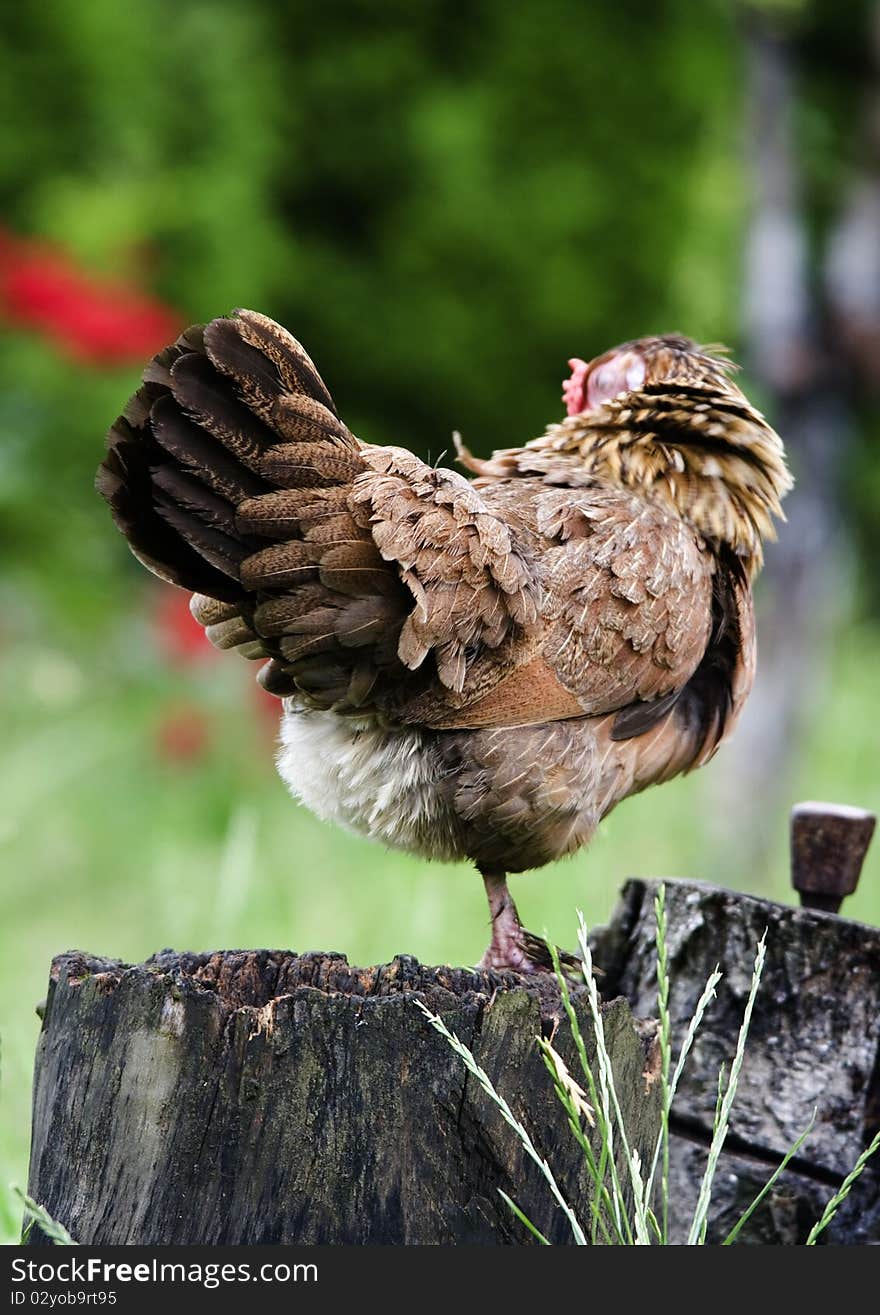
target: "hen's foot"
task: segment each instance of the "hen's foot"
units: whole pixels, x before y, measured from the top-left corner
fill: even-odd
[[[492,916],[492,937],[488,948],[477,966],[481,970],[512,971],[525,975],[554,972],[552,955],[546,942],[524,928],[520,922],[515,904],[508,890],[504,874],[482,873]],[[581,977],[582,963],[580,959],[557,947],[560,965],[566,976]]]

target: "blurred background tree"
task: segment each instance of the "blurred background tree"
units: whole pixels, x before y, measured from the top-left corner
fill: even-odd
[[[698,335],[734,337],[739,309],[737,233],[744,215],[733,16],[725,5],[710,6],[698,25],[686,0],[661,3],[646,25],[642,5],[589,6],[558,0],[550,8],[486,2],[471,5],[467,19],[451,0],[406,3],[180,4],[150,0],[128,14],[110,0],[93,0],[81,7],[26,5],[15,14],[1,92],[10,148],[0,158],[0,208],[11,230],[52,239],[92,270],[138,280],[165,297],[187,323],[247,301],[293,327],[323,368],[351,425],[370,440],[405,442],[438,457],[456,426],[478,450],[532,435],[556,412],[567,356],[588,355],[630,335],[681,325]],[[106,559],[107,538],[84,474],[94,461],[96,439],[132,376],[101,380],[47,359],[41,343],[7,341],[2,393],[20,460],[16,514],[5,528],[42,553],[50,526],[33,518],[53,473],[99,533],[91,546]],[[21,441],[22,397],[37,401],[27,443]],[[83,526],[69,522],[71,541],[81,553]]]
[[[5,737],[0,842],[4,857],[0,1034],[5,1045],[0,1148],[19,1180],[33,1027],[29,1006],[41,994],[50,955],[75,943],[94,951],[139,957],[162,945],[314,943],[373,960],[400,950],[464,962],[480,953],[480,883],[463,869],[425,866],[331,831],[295,809],[271,774],[273,709],[251,692],[252,670],[208,654],[187,623],[184,600],[143,579],[91,488],[103,433],[134,385],[145,358],[185,325],[245,304],[275,316],[307,344],[353,430],[372,442],[400,442],[439,460],[457,428],[475,452],[528,439],[559,414],[564,363],[640,334],[673,330],[728,344],[747,365],[745,384],[789,440],[798,486],[788,503],[791,525],[769,557],[761,604],[761,682],[740,736],[706,775],[650,792],[610,820],[590,854],[526,882],[518,894],[531,921],[566,941],[575,904],[602,918],[627,871],[702,875],[784,896],[786,805],[802,793],[877,807],[878,544],[880,407],[880,7],[875,0],[734,0],[515,4],[344,0],[150,0],[42,6],[32,0],[4,14],[0,78],[0,541],[4,554],[0,648]],[[876,855],[851,912],[880,918]]]

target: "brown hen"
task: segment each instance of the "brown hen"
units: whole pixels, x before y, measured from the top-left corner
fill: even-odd
[[[564,394],[569,415],[532,441],[480,461],[459,450],[476,480],[430,466],[405,449],[364,444],[347,430],[311,360],[286,330],[260,314],[244,310],[187,331],[148,365],[143,384],[111,431],[97,483],[134,552],[152,572],[194,593],[192,610],[216,645],[264,662],[258,679],[284,702],[279,770],[292,793],[320,816],[426,858],[471,859],[484,877],[492,914],[492,939],[481,965],[530,972],[547,965],[539,943],[520,926],[505,875],[539,866],[586,845],[602,818],[624,797],[705,763],[736,721],[753,680],[755,651],[750,584],[790,481],[780,439],[732,381],[729,362],[681,336],[648,338],[626,344],[588,364],[576,360]]]

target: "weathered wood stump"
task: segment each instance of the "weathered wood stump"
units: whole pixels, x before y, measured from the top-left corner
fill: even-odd
[[[741,1234],[741,1242],[802,1243],[825,1204],[880,1126],[880,931],[823,911],[793,908],[696,882],[666,882],[673,1055],[677,1049],[709,974],[717,963],[724,974],[716,999],[705,1015],[674,1109],[670,1203],[671,1233],[681,1241],[693,1211],[712,1130],[720,1066],[730,1066],[749,988],[757,941],[767,928],[766,964],[754,1011],[728,1142],[716,1175],[708,1241],[720,1241],[757,1194],[816,1110],[816,1125],[799,1154]],[[594,933],[595,960],[606,970],[602,991],[626,996],[637,1015],[656,1013],[655,881],[630,880],[610,926]],[[880,1242],[880,1166],[874,1158],[822,1239],[833,1244]]]
[[[550,1162],[571,1202],[586,1216],[587,1186],[583,1165],[535,1046],[535,1036],[552,1028],[560,1011],[555,982],[529,987],[520,978],[421,965],[404,956],[383,967],[353,969],[342,956],[263,951],[184,955],[167,951],[136,967],[71,952],[55,960],[37,1057],[29,1192],[81,1242],[93,1244],[440,1243],[528,1243],[532,1239],[498,1195],[506,1190],[553,1242],[571,1242],[568,1225],[512,1130],[413,1002],[421,998],[469,1045]],[[623,999],[605,1006],[604,1027],[632,1143],[647,1157],[658,1127],[657,1083],[646,1093],[644,1048]],[[563,1024],[553,1043],[577,1072],[571,1039]],[[589,1049],[592,1035],[582,997],[577,1005]]]

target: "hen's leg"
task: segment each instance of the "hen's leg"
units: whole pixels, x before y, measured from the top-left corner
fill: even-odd
[[[514,902],[507,887],[505,873],[481,871],[491,914],[491,941],[478,966],[480,969],[509,970],[528,973],[536,971],[535,967],[529,963],[523,943],[523,931]]]
[[[505,873],[480,869],[490,907],[492,934],[490,944],[478,965],[481,970],[513,971],[528,974],[553,971],[552,961],[546,942],[529,932],[521,925],[515,904],[508,890]],[[580,961],[560,949],[559,956],[562,968],[580,968]]]

